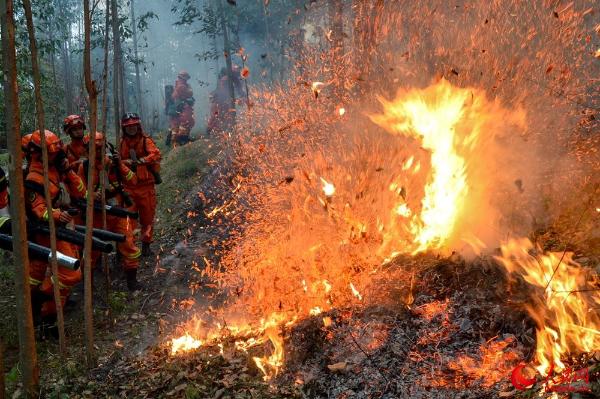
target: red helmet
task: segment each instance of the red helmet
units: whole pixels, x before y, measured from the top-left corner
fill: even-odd
[[[139,115],[135,113],[127,113],[123,115],[121,121],[121,125],[123,133],[130,136],[134,136],[142,132],[141,121]],[[134,125],[137,129],[135,133],[127,133],[126,128]]]
[[[125,128],[124,127],[137,125],[141,126],[141,121],[139,115],[135,113],[127,113],[125,114],[124,114],[121,120],[121,127]]]
[[[101,132],[96,132],[94,140],[95,140],[95,146],[97,147],[101,147],[105,142],[105,137],[103,133]],[[83,138],[83,144],[88,145],[90,140],[90,136],[89,134]]]
[[[179,78],[185,80],[191,79],[190,78],[190,76],[188,72],[184,70],[183,70],[179,72],[178,77]]]
[[[56,153],[62,149],[62,143],[59,137],[55,134],[49,130],[45,130],[45,138],[47,149],[49,154]],[[31,136],[28,145],[30,149],[41,151],[42,141],[41,135],[38,129],[31,134]]]
[[[66,134],[67,133],[68,133],[71,129],[80,127],[84,129],[86,128],[85,122],[84,122],[82,117],[78,115],[69,115],[64,119],[63,124],[63,128]]]

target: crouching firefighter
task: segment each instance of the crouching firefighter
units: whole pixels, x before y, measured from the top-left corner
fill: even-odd
[[[28,220],[32,222],[47,223],[50,217],[61,227],[73,222],[73,215],[68,211],[60,208],[65,205],[64,195],[61,191],[61,183],[65,186],[69,196],[73,198],[86,198],[86,190],[84,184],[77,174],[70,169],[66,154],[62,147],[60,139],[53,133],[46,129],[45,136],[48,153],[48,168],[49,188],[52,204],[52,209],[47,209],[44,188],[44,174],[43,169],[41,143],[42,137],[39,131],[35,131],[31,136],[28,145],[29,164],[25,182],[26,209]],[[82,277],[80,269],[73,270],[62,266],[58,266],[58,279],[53,279],[48,269],[48,261],[41,259],[32,259],[30,263],[30,283],[32,295],[32,309],[35,321],[39,324],[54,326],[56,321],[56,308],[53,296],[53,282],[59,285],[60,296],[63,306],[72,288]],[[78,248],[73,244],[57,239],[57,251],[72,258],[79,258]],[[30,238],[32,242],[46,247],[50,247],[50,236],[35,231]]]
[[[160,166],[161,154],[154,142],[143,130],[139,116],[134,113],[126,113],[121,120],[123,136],[120,149],[120,158],[137,174],[137,184],[124,182],[126,191],[130,194],[134,203],[134,209],[138,211],[141,228],[142,255],[147,256],[151,254],[150,245],[153,239],[153,227],[156,208],[156,197],[155,184],[160,184]]]
[[[136,176],[119,158],[117,154],[113,154],[102,159],[102,149],[106,144],[104,133],[96,132],[94,139],[96,148],[96,156],[93,174],[94,197],[96,201],[100,201],[102,185],[100,184],[101,172],[103,168],[107,179],[105,183],[105,197],[108,205],[119,207],[130,207],[132,202],[123,188],[123,183],[134,185],[138,182]],[[117,242],[117,250],[120,255],[121,265],[126,275],[127,287],[131,292],[140,288],[137,279],[137,272],[141,252],[134,242],[133,231],[133,221],[127,217],[120,217],[113,214],[107,213],[107,230],[112,232],[125,235],[125,242]],[[89,167],[89,162],[85,159],[79,168],[78,174],[87,187],[87,182]],[[102,214],[101,210],[96,210],[93,219],[95,228],[103,228]],[[92,264],[96,264],[100,254],[97,250],[92,253]],[[90,142],[89,134],[84,140],[86,147]]]

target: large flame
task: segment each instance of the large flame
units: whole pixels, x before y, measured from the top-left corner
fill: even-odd
[[[370,303],[373,293],[368,287],[383,265],[398,254],[415,254],[430,250],[441,251],[453,249],[459,244],[483,249],[487,239],[476,227],[493,224],[493,208],[490,204],[491,184],[498,181],[492,139],[524,126],[524,112],[505,109],[498,101],[490,101],[482,89],[456,87],[442,79],[426,88],[401,90],[394,100],[382,100],[382,114],[370,115],[371,120],[390,134],[385,133],[371,125],[364,135],[348,136],[332,134],[324,146],[282,136],[280,126],[275,137],[253,136],[247,139],[245,150],[256,155],[268,154],[261,174],[259,165],[252,185],[236,186],[235,193],[253,205],[244,228],[222,260],[224,273],[214,270],[206,273],[220,279],[219,284],[240,293],[223,312],[227,328],[188,325],[184,333],[202,342],[219,341],[224,336],[237,339],[236,349],[243,350],[270,342],[272,350],[263,357],[254,356],[257,367],[269,378],[277,374],[284,363],[284,343],[281,327],[334,308]],[[547,310],[535,314],[539,325],[537,358],[541,370],[547,370],[551,362],[561,367],[563,355],[572,351],[587,351],[598,345],[597,316],[584,313],[590,306],[576,301],[583,295],[557,294],[575,289],[581,281],[568,280],[573,263],[567,256],[550,286]],[[508,245],[503,260],[531,279],[530,283],[544,286],[555,260],[550,254],[543,272],[533,273],[536,260]],[[276,156],[288,156],[293,145],[300,147],[302,156],[293,162]],[[188,338],[172,340],[179,352],[196,345],[179,345]],[[405,140],[406,148],[390,149],[390,143],[398,143]],[[272,105],[274,96],[270,93],[265,102]],[[261,109],[258,99],[251,112]],[[272,185],[274,175],[281,183]],[[238,324],[240,314],[248,316]],[[513,252],[521,255],[513,262]],[[285,174],[283,180],[274,171]],[[290,98],[284,91],[280,97]],[[231,201],[225,205],[235,207]]]
[[[526,282],[538,288],[540,297],[527,310],[537,323],[537,344],[535,356],[536,368],[543,376],[547,375],[552,368],[559,371],[565,368],[564,360],[570,355],[590,352],[600,348],[600,316],[596,310],[600,304],[600,291],[585,288],[586,281],[589,281],[585,269],[572,260],[573,253],[551,253],[532,255],[534,246],[527,238],[510,240],[501,247],[502,256],[497,258],[509,272],[522,276]]]
[[[414,236],[414,253],[433,248],[440,248],[453,231],[456,219],[462,207],[468,188],[464,157],[460,155],[460,146],[471,145],[477,140],[479,132],[475,125],[461,137],[457,127],[468,110],[467,100],[472,99],[472,92],[453,87],[444,79],[424,90],[413,90],[401,95],[394,101],[381,100],[384,106],[384,114],[372,116],[372,120],[394,134],[403,134],[420,141],[423,148],[431,152],[431,168],[430,177],[425,189],[421,212],[410,220],[410,229]],[[397,212],[404,204],[400,203],[396,209]],[[400,215],[407,215],[405,209]]]

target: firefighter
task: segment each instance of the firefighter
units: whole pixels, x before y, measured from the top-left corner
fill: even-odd
[[[137,184],[132,184],[124,181],[126,191],[130,194],[134,204],[133,210],[138,210],[141,229],[142,255],[147,256],[151,254],[150,247],[153,237],[153,228],[156,206],[156,193],[154,185],[160,183],[160,166],[161,154],[154,142],[143,130],[139,116],[134,113],[126,113],[121,120],[123,136],[120,148],[120,157],[127,166],[134,170],[137,176]]]
[[[48,152],[48,176],[50,184],[49,190],[53,206],[52,210],[47,209],[44,191],[44,176],[42,158],[41,142],[42,138],[39,131],[33,132],[28,145],[28,151],[30,158],[28,172],[25,179],[25,189],[27,217],[30,222],[46,223],[51,216],[58,225],[66,225],[73,221],[72,215],[67,211],[61,209],[63,198],[61,190],[61,183],[65,186],[71,198],[86,198],[86,192],[84,184],[77,174],[70,169],[65,151],[59,138],[53,133],[46,129],[45,136]],[[31,259],[30,264],[30,284],[32,292],[32,308],[36,321],[40,321],[44,324],[53,325],[56,319],[56,309],[53,296],[53,280],[47,271],[48,261],[37,260]],[[72,270],[59,266],[58,271],[58,281],[61,299],[63,306],[72,287],[81,280],[81,270]],[[79,258],[77,246],[57,239],[57,251],[74,258]],[[35,233],[31,238],[35,243],[48,247],[50,246],[50,238],[46,235]]]
[[[188,82],[190,76],[187,71],[181,71],[178,75],[172,95],[172,103],[175,111],[170,116],[171,142],[175,145],[183,145],[190,141],[190,133],[195,123],[193,106],[195,102],[192,89]]]
[[[71,141],[66,147],[66,151],[71,167],[76,173],[83,159],[87,157],[87,148],[84,143],[84,131],[86,128],[83,118],[78,115],[69,115],[64,119],[63,128],[65,134],[69,135]]]
[[[132,185],[138,184],[136,176],[119,158],[117,154],[113,154],[111,159],[108,155],[102,160],[102,147],[106,145],[104,134],[98,131],[95,136],[96,157],[93,178],[95,200],[101,200],[100,173],[103,167],[107,177],[105,192],[107,204],[122,207],[126,204],[126,194],[123,190],[123,182]],[[120,255],[121,264],[126,276],[127,287],[132,292],[138,289],[137,272],[141,250],[134,244],[133,230],[130,219],[107,215],[107,229],[112,232],[125,235],[126,241],[118,244],[117,249]],[[80,164],[78,175],[87,186],[89,162],[85,160]],[[93,219],[95,228],[103,228],[102,212],[96,212]],[[95,250],[91,258],[94,265],[101,254]],[[88,134],[84,139],[84,145],[89,145],[90,137]]]
[[[226,68],[222,68],[219,75],[216,89],[210,93],[210,114],[207,123],[207,134],[216,133],[221,133],[231,131],[235,125],[236,111],[232,103],[230,79],[233,85],[234,93],[240,95],[244,95],[242,84],[239,74],[239,67],[233,65],[231,76],[228,72]]]

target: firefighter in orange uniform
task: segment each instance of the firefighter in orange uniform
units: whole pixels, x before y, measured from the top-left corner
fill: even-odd
[[[78,115],[69,115],[64,119],[63,128],[65,134],[69,135],[71,139],[70,143],[66,147],[66,151],[71,167],[76,173],[84,157],[87,157],[87,148],[83,141],[84,137],[84,131],[86,126],[82,118]]]
[[[153,228],[156,206],[156,197],[155,184],[160,184],[160,166],[161,154],[154,142],[143,130],[139,116],[134,113],[127,113],[122,117],[121,124],[123,135],[120,148],[120,156],[124,163],[134,170],[137,176],[137,184],[125,183],[125,189],[131,196],[134,202],[134,210],[138,210],[141,229],[142,255],[147,256],[151,254],[150,247],[153,237]]]
[[[95,136],[96,155],[94,171],[94,193],[96,201],[101,199],[100,174],[103,167],[106,172],[107,180],[105,191],[107,204],[121,207],[125,206],[125,194],[121,185],[125,182],[134,186],[137,182],[136,175],[122,161],[117,158],[110,159],[107,155],[102,163],[101,156],[102,147],[106,144],[104,133],[97,132]],[[126,235],[126,242],[118,243],[117,249],[121,257],[122,266],[126,276],[128,290],[133,291],[138,290],[137,273],[141,252],[134,242],[132,223],[129,219],[107,215],[107,229],[112,232]],[[88,163],[86,159],[80,166],[78,174],[87,186]],[[102,213],[97,211],[94,215],[94,228],[103,228]],[[91,264],[95,264],[101,253],[94,251]],[[90,139],[89,135],[84,138],[84,142],[87,146]]]
[[[86,192],[84,184],[77,174],[70,169],[65,151],[59,138],[53,133],[46,129],[45,136],[47,145],[49,165],[48,170],[53,208],[48,211],[44,194],[44,182],[40,132],[36,131],[32,134],[28,145],[30,161],[25,181],[26,208],[28,220],[32,222],[46,223],[51,216],[57,224],[64,225],[72,222],[73,218],[67,211],[61,210],[61,182],[65,186],[71,198],[86,198]],[[49,262],[31,259],[30,264],[30,284],[32,292],[32,305],[35,319],[50,324],[54,324],[56,317],[56,310],[53,295],[53,282],[47,270]],[[73,286],[81,280],[81,270],[72,270],[58,266],[58,282],[63,305]],[[57,239],[57,251],[71,257],[79,258],[77,246]],[[51,242],[48,236],[36,233],[30,239],[38,244],[49,247]]]
[[[172,95],[172,99],[176,113],[170,117],[170,126],[172,137],[171,141],[176,145],[183,145],[190,141],[190,133],[195,123],[193,106],[195,102],[192,89],[188,82],[190,76],[187,71],[181,71],[178,75]]]

